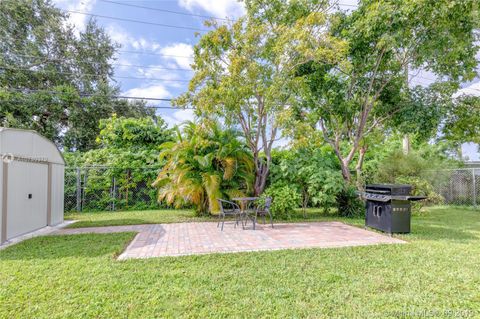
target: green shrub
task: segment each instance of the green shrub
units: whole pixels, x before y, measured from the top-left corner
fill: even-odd
[[[272,154],[272,164],[269,179],[270,184],[287,185],[298,190],[302,198],[301,203],[303,208],[309,207],[322,207],[326,210],[336,205],[336,196],[344,188],[344,183],[336,157],[330,147],[325,147],[315,148],[305,148],[276,151]]]
[[[365,205],[363,201],[358,196],[356,188],[352,186],[345,186],[343,190],[337,195],[337,203],[338,215],[345,217],[351,217],[360,216],[364,215],[365,211]]]
[[[261,198],[272,197],[272,205],[270,209],[274,217],[284,219],[290,219],[294,210],[299,207],[301,199],[301,195],[297,189],[288,185],[274,184],[267,188]]]
[[[439,205],[444,203],[445,199],[439,194],[434,191],[433,187],[429,181],[423,178],[419,177],[397,177],[395,182],[401,184],[408,184],[412,186],[412,190],[411,195],[418,196],[427,196],[427,199],[421,201],[413,202],[412,209],[417,212],[423,207],[427,205]]]

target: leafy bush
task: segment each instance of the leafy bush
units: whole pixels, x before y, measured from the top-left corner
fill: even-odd
[[[427,199],[420,201],[413,202],[412,205],[413,211],[419,212],[423,206],[430,205],[436,205],[443,204],[445,200],[442,196],[434,191],[433,187],[429,181],[420,177],[399,177],[396,179],[396,183],[412,185],[412,190],[411,195],[420,196],[427,196]]]
[[[360,200],[359,196],[357,194],[357,190],[352,186],[345,186],[339,193],[337,196],[337,203],[338,215],[345,217],[351,217],[360,216],[364,215],[365,211],[365,206],[364,202]]]
[[[322,207],[326,209],[335,206],[337,194],[342,190],[344,183],[337,161],[330,147],[322,147],[320,148],[305,148],[299,149],[278,151],[273,153],[273,157],[270,178],[271,184],[279,185],[288,185],[293,188],[296,188],[301,195],[301,203],[304,208],[308,206]]]
[[[239,133],[232,129],[225,129],[218,123],[214,121],[185,122],[182,131],[178,130],[177,141],[162,144],[162,152],[160,157],[167,162],[160,171],[153,185],[158,189],[158,200],[178,208],[190,205],[194,207],[197,215],[205,215],[209,213],[217,213],[220,209],[217,199],[221,198],[242,197],[251,192],[253,181],[253,171],[254,165],[252,157],[244,142],[239,137]]]
[[[80,177],[83,191],[82,196],[82,211],[96,211],[109,209],[115,205],[116,210],[143,209],[150,209],[162,207],[157,201],[157,190],[151,185],[165,162],[159,159],[160,150],[160,144],[173,139],[172,132],[166,125],[162,118],[157,117],[155,121],[150,118],[127,118],[112,116],[111,119],[100,120],[100,133],[97,139],[99,148],[90,150],[86,152],[67,152],[63,154],[67,164],[65,180],[65,211],[76,210],[76,198],[77,178]],[[80,168],[78,177],[76,168]]]
[[[264,198],[268,196],[272,197],[272,205],[270,209],[274,217],[284,219],[290,219],[294,209],[298,208],[301,200],[301,196],[297,189],[293,186],[277,184],[274,184],[267,188],[262,196]]]
[[[396,150],[386,157],[379,165],[375,177],[376,181],[384,183],[396,183],[397,178],[406,176],[415,177],[421,176],[427,170],[431,169],[431,163],[415,152],[412,152],[408,154],[404,154],[401,150]]]
[[[421,176],[432,182],[438,183],[438,177],[435,171],[444,169],[461,167],[462,163],[452,157],[456,150],[455,146],[448,142],[440,141],[433,144],[418,141],[417,135],[411,135],[411,141],[412,149],[408,155],[405,155],[402,150],[402,146],[403,134],[394,134],[386,138],[381,138],[375,143],[371,143],[365,156],[362,175],[366,183],[394,183],[397,176]]]
[[[420,201],[413,204],[414,211],[418,211],[422,207],[426,205],[435,205],[444,203],[444,198],[434,190],[432,182],[439,182],[439,178],[436,170],[446,166],[448,162],[439,158],[436,153],[430,154],[428,150],[416,151],[406,154],[399,150],[390,154],[383,163],[379,165],[378,171],[376,175],[376,181],[382,182],[412,185],[412,195],[421,196],[427,196],[426,200]]]

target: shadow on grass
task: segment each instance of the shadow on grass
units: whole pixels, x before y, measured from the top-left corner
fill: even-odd
[[[124,232],[122,233],[96,234],[61,235],[45,236],[29,239],[0,251],[0,260],[24,260],[47,259],[78,258],[97,258],[101,257],[108,258],[113,258],[120,254],[137,234],[133,232]]]
[[[480,237],[468,229],[461,229],[454,226],[450,227],[445,226],[445,224],[441,225],[436,225],[432,223],[431,225],[425,224],[413,224],[411,230],[412,238],[427,240],[459,241],[463,241],[478,240]]]
[[[412,233],[415,238],[429,240],[444,240],[459,241],[478,240],[479,236],[475,235],[474,233],[464,229],[457,229],[453,227],[449,227],[433,225],[412,225]]]
[[[461,208],[443,207],[435,207],[430,209],[425,213],[415,213],[412,217],[412,236],[419,239],[432,240],[462,241],[477,240],[480,238],[480,212],[473,210],[465,210]]]
[[[134,218],[122,218],[124,219],[92,220],[81,220],[67,226],[66,228],[75,228],[92,227],[115,226],[131,225],[154,224],[155,222],[150,220]]]

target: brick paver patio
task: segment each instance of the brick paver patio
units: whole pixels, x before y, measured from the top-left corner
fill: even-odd
[[[218,228],[216,223],[208,222],[200,222],[196,223],[184,223],[118,226],[66,229],[59,230],[56,234],[104,233],[134,231],[139,233],[118,259],[189,255],[194,254],[223,253],[301,248],[321,248],[405,243],[404,241],[378,233],[347,225],[340,222],[323,222],[276,224],[274,229],[264,225],[258,225],[256,230],[248,229],[244,230],[240,227],[234,228],[232,224],[226,224],[223,232]]]

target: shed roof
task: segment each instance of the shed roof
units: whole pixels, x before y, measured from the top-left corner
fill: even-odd
[[[11,154],[15,157],[27,159],[44,161],[52,163],[65,165],[65,161],[61,153],[53,142],[33,130],[27,130],[21,129],[0,127],[0,154]]]

